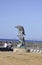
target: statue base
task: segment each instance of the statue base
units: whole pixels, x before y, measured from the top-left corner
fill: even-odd
[[[21,53],[27,52],[26,51],[26,49],[24,48],[14,48],[14,52]]]

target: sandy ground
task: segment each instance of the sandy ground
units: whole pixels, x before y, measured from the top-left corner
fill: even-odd
[[[20,53],[8,52],[0,52],[0,65],[42,65],[42,54],[29,53]]]

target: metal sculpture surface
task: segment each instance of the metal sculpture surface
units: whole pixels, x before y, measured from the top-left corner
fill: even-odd
[[[17,47],[21,47],[24,46],[25,48],[25,36],[24,38],[25,34],[25,31],[23,27],[24,26],[18,25],[15,27],[17,28],[19,32],[17,36],[18,36],[19,40],[19,45],[18,43]]]

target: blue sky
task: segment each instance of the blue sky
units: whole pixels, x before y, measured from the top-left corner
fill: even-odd
[[[34,40],[42,40],[42,0],[0,0],[0,38],[8,38],[13,39],[17,38],[17,31],[18,33],[17,29],[15,29],[16,24],[17,25],[21,25],[24,26],[26,35],[26,37],[25,35],[26,39],[31,40],[29,39]]]

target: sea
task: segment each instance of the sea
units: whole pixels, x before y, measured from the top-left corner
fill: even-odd
[[[17,39],[0,39],[0,41],[4,42],[2,41],[7,42],[5,41],[10,42],[16,42],[20,40]],[[25,40],[25,42],[42,42],[42,41],[36,40]]]

